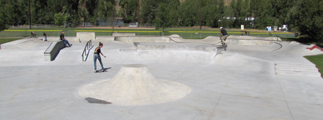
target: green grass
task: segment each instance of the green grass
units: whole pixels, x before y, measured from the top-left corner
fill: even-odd
[[[9,42],[20,39],[22,38],[0,38],[0,44],[7,43],[5,42]]]
[[[323,55],[316,55],[314,56],[304,56],[304,57],[316,65],[316,66],[319,70],[319,73],[320,71],[322,78],[323,76]]]
[[[114,32],[122,32],[135,33],[137,37],[138,36],[160,36],[161,34],[161,30],[149,29],[117,29],[111,30],[113,29],[97,28],[69,28],[58,27],[54,27],[50,28],[35,28],[31,29],[27,28],[11,28],[7,30],[3,31],[0,32],[0,37],[29,37],[31,32],[35,32],[36,35],[37,33],[37,37],[42,37],[43,32],[47,32],[46,33],[49,38],[53,36],[58,37],[63,29],[65,32],[65,36],[76,36],[76,32],[95,32],[96,36],[111,36],[113,31]],[[208,29],[204,29],[200,30],[196,28],[166,28],[164,34],[165,36],[173,34],[177,34],[181,36],[185,39],[202,39],[208,36],[220,36],[220,30],[217,28]],[[276,37],[276,35],[278,35],[282,37],[289,37],[293,36],[293,33],[279,32],[273,32],[269,33],[268,31],[253,29],[247,29],[245,30],[250,32],[250,36],[265,37]],[[237,29],[229,29],[227,30],[229,35],[239,35],[241,34],[241,30]]]

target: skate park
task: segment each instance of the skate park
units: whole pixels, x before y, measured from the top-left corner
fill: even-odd
[[[175,34],[168,36],[136,36],[130,33],[124,34],[116,34],[112,36],[95,36],[94,32],[80,33],[73,37],[65,37],[73,46],[64,48],[58,37],[49,37],[47,42],[34,38],[27,38],[7,43],[1,45],[0,56],[0,69],[1,119],[92,119],[96,120],[107,119],[119,120],[138,119],[155,119],[159,120],[172,119],[187,120],[194,119],[203,120],[268,119],[300,120],[307,119],[321,119],[323,112],[323,81],[321,75],[315,65],[302,56],[309,55],[317,55],[323,53],[320,49],[308,50],[314,45],[306,45],[295,42],[282,41],[277,37],[258,37],[230,35],[227,40],[228,45],[225,51],[218,36],[210,36],[201,40],[185,39]],[[107,57],[102,59],[105,68],[109,68],[107,72],[93,73],[93,51],[100,41],[104,46],[101,50]],[[92,101],[86,98],[92,98]]]

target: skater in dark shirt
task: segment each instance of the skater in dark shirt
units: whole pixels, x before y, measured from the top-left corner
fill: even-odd
[[[99,46],[95,49],[94,54],[94,60],[93,58],[94,62],[94,72],[97,72],[96,61],[98,59],[102,68],[102,71],[104,69],[100,55],[100,54],[106,58],[106,56],[104,56],[104,55],[101,51],[101,47],[102,49],[103,45],[100,41],[99,44]]]
[[[44,40],[45,41],[47,41],[47,36],[45,32],[43,32]]]
[[[66,32],[62,31],[62,34],[60,36],[60,40],[64,41],[66,46],[69,47],[71,47],[73,45],[71,44],[65,39],[64,34]]]
[[[220,35],[221,42],[223,46],[226,46],[226,43],[225,42],[228,36],[227,32],[224,28],[223,30],[223,27],[220,27],[221,33],[221,37]]]

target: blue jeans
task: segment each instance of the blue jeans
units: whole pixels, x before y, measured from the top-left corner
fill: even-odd
[[[70,46],[69,42],[65,39],[62,39],[62,41],[64,41],[66,46]]]
[[[100,55],[96,54],[94,54],[94,60],[93,58],[94,64],[94,70],[96,71],[97,70],[96,65],[96,60],[98,59],[101,65],[102,69],[104,69],[101,59]]]

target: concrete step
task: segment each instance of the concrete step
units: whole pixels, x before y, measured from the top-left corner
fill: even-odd
[[[322,75],[320,73],[314,64],[306,64],[290,63],[275,63],[275,71],[276,75],[295,75],[312,76],[318,76]]]
[[[275,62],[275,66],[283,66],[290,67],[294,66],[301,67],[308,67],[306,66],[311,67],[315,67],[315,65],[313,64],[305,64],[291,63],[279,63]]]
[[[319,76],[322,75],[318,72],[308,71],[296,71],[282,70],[277,70],[275,71],[276,75],[296,75],[311,76]]]
[[[283,66],[275,66],[275,70],[282,70],[297,71],[311,71],[316,72],[319,70],[315,67],[297,67],[293,66],[289,67]]]

